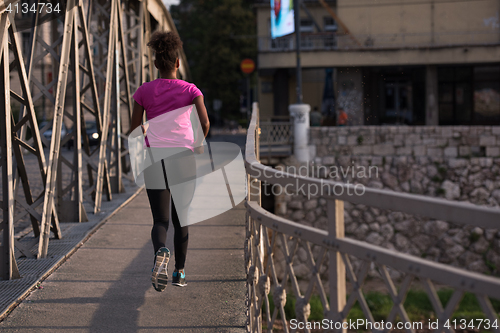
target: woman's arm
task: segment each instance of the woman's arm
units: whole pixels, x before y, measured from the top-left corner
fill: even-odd
[[[144,108],[139,104],[135,101],[134,102],[133,113],[132,115],[130,127],[128,134],[129,134],[135,129],[142,124],[143,116],[144,112]]]
[[[209,130],[210,124],[206,108],[204,104],[204,99],[202,95],[196,97],[193,101],[196,107],[196,108],[198,115],[199,120],[205,137],[207,136]]]

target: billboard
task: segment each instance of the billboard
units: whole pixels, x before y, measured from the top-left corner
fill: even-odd
[[[271,0],[271,35],[273,39],[279,37],[293,33],[295,27],[294,23],[294,19],[293,0]]]

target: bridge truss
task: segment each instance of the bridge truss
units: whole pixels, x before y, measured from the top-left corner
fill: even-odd
[[[35,14],[28,30],[17,31],[18,16],[8,12],[7,6],[17,4],[17,0],[0,0],[0,66],[2,91],[0,111],[1,200],[0,205],[3,215],[0,224],[0,279],[12,279],[20,277],[16,262],[15,248],[23,256],[42,259],[50,255],[49,241],[51,234],[57,239],[62,238],[60,222],[87,222],[87,214],[100,212],[103,195],[109,202],[114,194],[124,191],[123,178],[133,179],[127,163],[126,145],[132,111],[132,94],[143,82],[155,79],[157,75],[151,51],[146,45],[152,31],[158,29],[170,31],[175,29],[172,19],[160,0],[67,0],[65,14],[48,22],[42,22],[40,13]],[[24,218],[29,218],[34,237],[32,245],[14,238],[14,224]],[[184,79],[189,75],[184,55],[182,53],[180,73]],[[95,123],[97,144],[92,146],[88,130]],[[40,118],[50,119],[43,128],[39,128]],[[37,162],[36,173],[30,172],[32,160]],[[48,129],[52,129],[50,140],[43,135]],[[62,154],[63,147],[67,147],[72,153]],[[36,254],[31,250],[38,243]]]

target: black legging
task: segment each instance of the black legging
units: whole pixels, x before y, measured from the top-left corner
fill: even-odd
[[[188,227],[181,227],[174,204],[171,201],[171,195],[169,190],[155,190],[147,189],[147,193],[149,200],[152,212],[154,223],[151,233],[151,237],[153,244],[155,253],[162,247],[166,247],[167,232],[169,224],[169,204],[171,204],[172,209],[172,223],[174,227],[174,239],[175,261],[175,268],[179,270],[184,268],[188,245]]]
[[[176,169],[175,174],[180,174],[179,170],[184,171],[183,179],[173,179],[180,182],[190,179],[196,174],[194,158],[192,152],[188,151],[178,155],[182,157],[161,160],[161,165],[163,170],[166,189],[147,189],[147,193],[149,200],[153,217],[154,223],[151,233],[151,237],[155,253],[162,247],[166,247],[167,232],[170,218],[170,205],[172,208],[172,223],[174,227],[174,240],[175,262],[175,268],[179,270],[184,268],[188,245],[188,226],[182,227],[171,195],[167,178],[167,169]],[[188,196],[193,194],[188,191],[185,191]],[[169,165],[166,169],[164,160]],[[149,172],[146,168],[145,172]]]

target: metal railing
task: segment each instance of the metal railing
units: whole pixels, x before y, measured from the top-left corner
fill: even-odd
[[[466,32],[443,32],[434,34],[430,33],[405,33],[383,34],[355,34],[356,39],[361,42],[361,46],[354,42],[351,36],[339,33],[332,32],[312,33],[302,33],[301,38],[301,50],[306,51],[352,50],[388,49],[395,48],[449,47],[451,46],[498,45],[498,39],[499,35],[498,31],[484,30],[486,31]],[[258,47],[260,52],[286,52],[295,50],[295,38],[293,34],[273,39],[269,36],[262,36],[258,37]]]
[[[265,152],[267,158],[274,156],[287,156],[291,154],[293,142],[293,123],[290,121],[281,121],[275,122],[269,121],[260,123],[261,135],[260,146],[261,144],[263,154]]]
[[[334,33],[324,33],[320,34],[301,34],[301,50],[307,51],[310,50],[334,50],[337,46],[337,35]],[[274,39],[270,37],[259,37],[259,51],[288,51],[295,50],[295,45],[296,41],[294,36],[286,36]]]
[[[295,315],[298,322],[306,322],[310,313],[310,300],[314,290],[319,294],[325,318],[341,325],[346,319],[354,304],[358,302],[368,322],[375,322],[363,292],[363,286],[371,265],[376,268],[393,302],[392,308],[385,322],[393,323],[398,315],[400,322],[412,324],[404,306],[405,297],[413,280],[418,279],[423,286],[430,300],[439,324],[437,331],[454,332],[453,328],[444,326],[460,302],[466,291],[474,294],[482,310],[491,323],[498,322],[498,317],[493,308],[489,297],[500,299],[500,279],[472,272],[372,245],[365,242],[344,237],[344,200],[352,203],[421,215],[462,225],[466,224],[488,228],[498,228],[500,224],[500,210],[471,204],[377,189],[366,188],[363,196],[347,195],[354,192],[353,185],[293,175],[261,164],[259,160],[259,130],[258,105],[254,102],[251,120],[247,135],[245,164],[247,169],[249,195],[246,203],[247,213],[245,252],[245,261],[247,277],[248,332],[271,332],[280,315],[283,332],[295,331],[289,324],[285,311],[286,295],[292,293],[296,300]],[[303,225],[272,214],[260,207],[260,185],[262,181],[287,188],[290,193],[311,186],[338,186],[345,190],[339,195],[326,193],[327,205],[328,231]],[[301,290],[294,271],[293,263],[299,246],[305,250],[310,271],[310,278],[306,291]],[[453,294],[445,306],[441,303],[436,290],[436,283],[454,289]],[[282,251],[286,267],[282,276],[277,275],[275,258],[278,251]],[[406,275],[397,289],[389,273],[390,268]],[[328,276],[329,294],[326,293],[320,274],[324,265],[328,265]],[[351,257],[362,261],[359,270],[355,273]],[[346,296],[346,275],[353,290]],[[316,257],[311,250],[313,245],[321,249]],[[406,332],[415,332],[414,327],[406,328]],[[492,327],[493,332],[500,332],[499,327]],[[272,313],[269,294],[274,305]],[[335,331],[344,329],[334,326]],[[381,331],[372,327],[372,331]],[[305,332],[311,331],[304,327]]]

